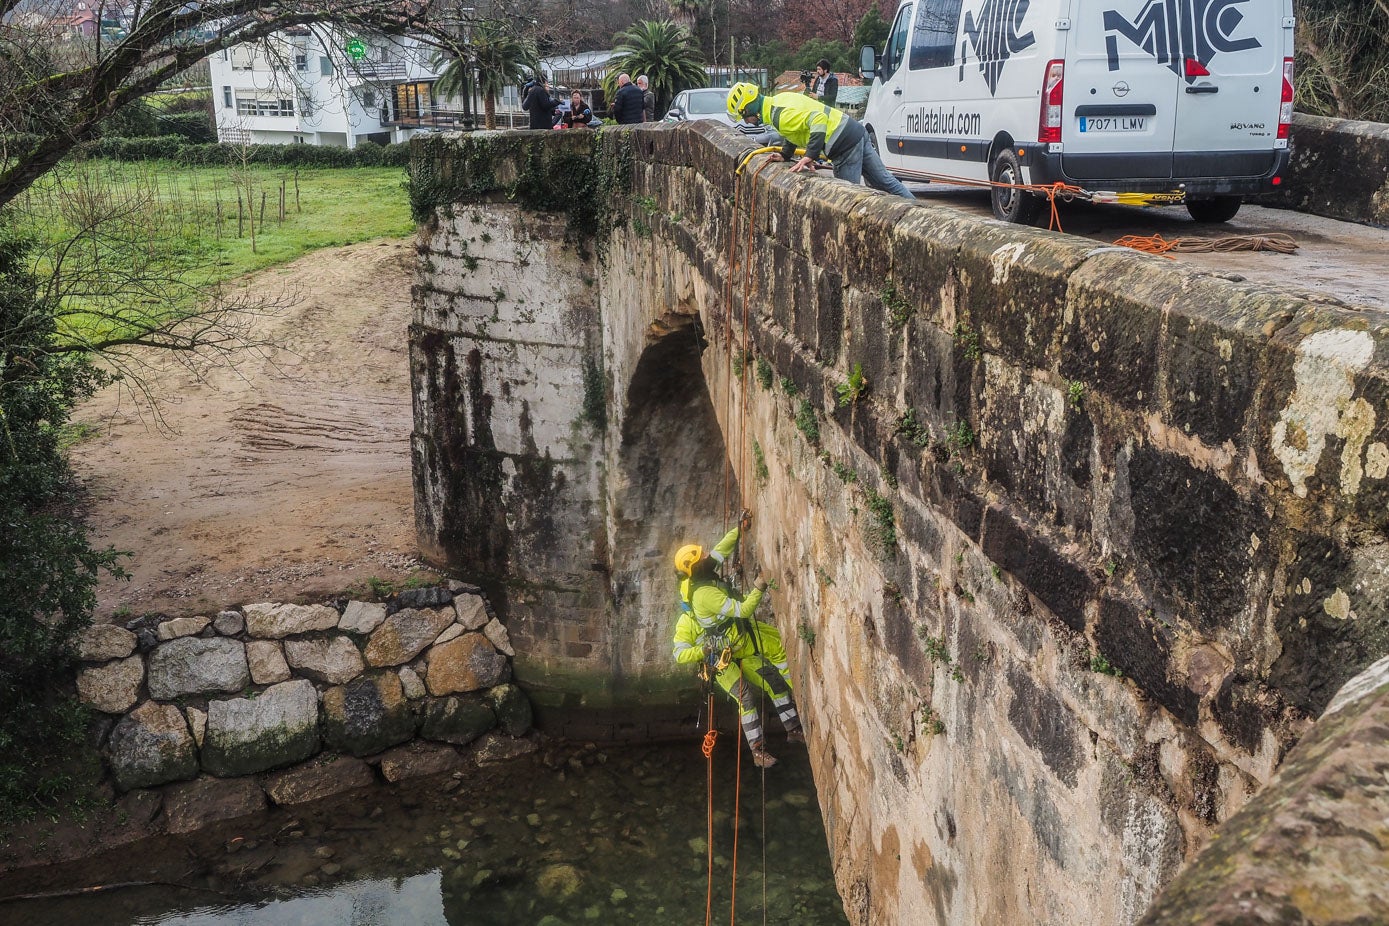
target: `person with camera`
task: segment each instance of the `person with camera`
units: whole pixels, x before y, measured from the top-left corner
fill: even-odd
[[[548,79],[542,75],[538,75],[536,83],[532,86],[522,107],[530,113],[530,129],[551,129],[555,122],[555,113],[560,102],[551,97]]]
[[[824,105],[832,107],[836,104],[838,85],[838,78],[830,69],[830,63],[828,59],[822,58],[817,62],[814,73],[803,72],[801,76],[807,88],[807,94],[812,95]]]

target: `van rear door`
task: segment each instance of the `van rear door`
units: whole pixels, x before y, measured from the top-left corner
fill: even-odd
[[[1062,134],[1062,169],[1067,176],[1083,181],[1123,179],[1165,179],[1173,177],[1173,148],[1181,80],[1170,59],[1176,36],[1174,11],[1177,7],[1206,4],[1212,0],[1071,0],[1071,20],[1061,22],[1072,31],[1065,65]]]
[[[1177,103],[1177,128],[1174,144],[1174,175],[1178,178],[1262,176],[1274,168],[1282,92],[1284,55],[1291,56],[1293,17],[1291,0],[1205,0],[1199,28],[1194,29],[1183,65],[1185,73]]]

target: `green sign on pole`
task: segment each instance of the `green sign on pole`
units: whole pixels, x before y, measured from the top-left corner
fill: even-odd
[[[353,60],[360,61],[366,56],[367,50],[365,44],[360,39],[354,38],[349,40],[345,47],[346,51]]]

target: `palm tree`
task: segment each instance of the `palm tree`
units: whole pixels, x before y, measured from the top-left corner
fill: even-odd
[[[484,20],[473,25],[467,47],[462,54],[452,59],[436,81],[436,93],[447,96],[468,91],[467,79],[471,69],[476,68],[478,85],[483,95],[485,129],[496,129],[496,98],[509,85],[520,85],[530,74],[539,71],[538,54],[533,43],[517,35],[506,22],[499,20]]]
[[[685,26],[693,32],[698,17],[704,7],[704,0],[667,0],[667,4],[674,19],[677,23]]]
[[[703,86],[708,82],[702,56],[687,27],[668,20],[654,21],[644,20],[617,36],[619,43],[615,50],[615,56],[610,63],[606,82],[609,100],[618,74],[627,72],[634,78],[640,74],[646,74],[656,95],[656,113],[662,113],[674,95],[684,89]]]

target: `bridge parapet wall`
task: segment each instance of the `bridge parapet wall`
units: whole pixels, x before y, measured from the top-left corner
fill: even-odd
[[[1389,226],[1389,124],[1314,116],[1296,113],[1293,125],[1293,158],[1281,192],[1263,197],[1265,204],[1360,223]]]
[[[544,670],[607,678],[619,652],[624,673],[667,677],[670,611],[630,606],[671,600],[669,572],[632,566],[716,531],[688,506],[637,544],[621,543],[625,484],[641,479],[625,457],[645,352],[697,314],[709,345],[698,361],[726,456],[760,518],[748,554],[780,582],[771,602],[796,666],[839,883],[853,922],[1133,922],[1177,868],[1266,781],[1306,724],[1345,680],[1389,649],[1389,424],[1389,331],[1379,310],[1291,298],[1145,256],[903,202],[839,182],[791,176],[782,166],[735,175],[741,147],[714,128],[435,138],[415,150],[436,184],[420,188],[427,254],[464,209],[525,224],[527,203],[582,204],[553,246],[592,270],[610,415],[597,450],[581,544],[605,557],[607,621],[576,619],[603,647],[564,661],[540,621],[518,634],[517,677],[525,682],[527,642],[549,652]],[[430,459],[439,428],[417,417],[417,490],[446,481]],[[515,532],[528,521],[519,490],[498,483],[497,522]],[[430,524],[447,523],[453,501],[425,490],[419,503]],[[420,318],[411,350],[422,361],[440,323]],[[868,380],[857,400],[839,400],[856,365]],[[535,171],[563,151],[571,170],[561,178]],[[572,394],[528,407],[536,422]],[[571,199],[534,195],[547,182]],[[654,475],[658,495],[674,473]],[[441,288],[426,270],[421,291]]]

